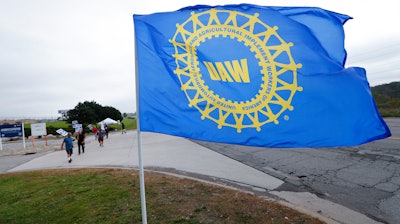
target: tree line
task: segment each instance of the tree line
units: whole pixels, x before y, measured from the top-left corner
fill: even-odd
[[[371,87],[371,90],[380,113],[383,117],[400,117],[400,82],[392,82],[392,83],[380,85],[373,87]]]
[[[94,101],[86,101],[82,103],[80,101],[75,108],[67,112],[67,120],[70,124],[73,121],[78,121],[78,123],[82,124],[86,127],[89,124],[96,124],[106,118],[110,118],[117,121],[120,120],[121,122],[123,118],[121,112],[113,107],[109,106],[103,106],[99,104]]]

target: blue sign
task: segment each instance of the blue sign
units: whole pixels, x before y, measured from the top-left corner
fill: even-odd
[[[20,136],[21,137],[23,136],[22,125],[23,124],[13,124],[11,125],[0,125],[0,137],[16,137]]]

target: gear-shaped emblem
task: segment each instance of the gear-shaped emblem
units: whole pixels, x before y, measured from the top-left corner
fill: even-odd
[[[175,73],[180,81],[181,85],[181,90],[185,92],[190,107],[194,107],[201,113],[201,119],[209,119],[215,122],[220,130],[224,126],[236,129],[239,133],[245,128],[254,128],[259,132],[264,124],[270,123],[279,124],[278,119],[284,111],[294,109],[291,103],[296,91],[302,91],[302,87],[297,84],[297,69],[301,68],[301,64],[296,64],[291,55],[290,48],[294,44],[285,42],[277,33],[278,27],[271,27],[267,25],[258,18],[258,14],[250,15],[236,11],[212,9],[200,13],[192,12],[190,18],[181,24],[177,24],[177,29],[175,35],[170,41],[173,45],[175,50],[174,56],[176,65]],[[209,75],[220,81],[225,81],[228,85],[233,82],[251,83],[250,78],[246,75],[247,59],[237,59],[225,64],[231,76],[222,71],[218,77],[220,69],[224,71],[224,63],[217,62],[215,68],[212,62],[199,61],[198,50],[207,43],[219,38],[239,44],[250,53],[260,69],[257,75],[260,79],[256,92],[244,99],[230,98],[212,87],[205,81],[206,71],[200,67],[207,68]]]

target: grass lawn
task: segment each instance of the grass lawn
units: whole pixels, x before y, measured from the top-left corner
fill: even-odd
[[[109,169],[62,169],[0,174],[0,223],[83,223],[87,224],[112,223],[141,223],[141,215],[139,182],[138,171],[130,169]],[[251,223],[298,224],[303,223],[311,224],[324,223],[320,221],[274,202],[268,201],[253,195],[189,179],[181,178],[153,172],[146,172],[145,181],[148,223]]]
[[[70,125],[71,127],[71,124],[66,122],[67,121],[53,121],[49,122],[45,122],[46,124],[46,128],[47,128],[51,126],[53,127],[65,129],[69,127]],[[30,128],[31,126],[31,124],[27,123],[29,124],[24,124],[24,128]]]
[[[135,118],[131,118],[127,117],[128,118],[125,118],[121,121],[125,124],[125,128],[129,130],[134,129],[136,129],[137,125],[136,120]]]

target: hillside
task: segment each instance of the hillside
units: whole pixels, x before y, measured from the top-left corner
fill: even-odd
[[[383,117],[400,117],[400,82],[392,82],[392,83],[380,85],[372,87],[371,88],[372,93],[374,97],[379,110],[379,111]]]

